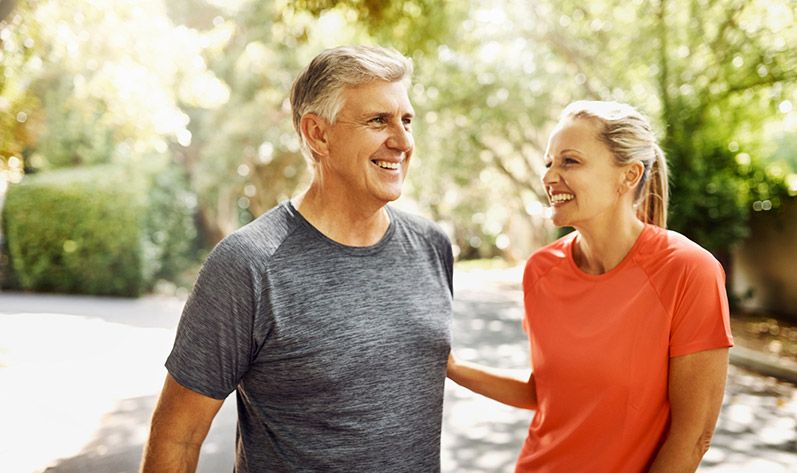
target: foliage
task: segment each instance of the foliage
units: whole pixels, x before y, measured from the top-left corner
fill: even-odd
[[[31,290],[106,295],[136,296],[151,288],[156,278],[172,276],[184,268],[189,253],[195,249],[195,232],[192,222],[191,203],[184,190],[179,191],[179,176],[172,171],[161,172],[151,181],[121,166],[105,165],[40,173],[26,177],[21,183],[10,187],[5,204],[3,219],[12,267],[22,289]]]
[[[173,165],[160,165],[146,172],[147,187],[144,191],[147,200],[146,211],[142,217],[142,251],[144,255],[144,280],[154,282],[160,279],[171,280],[177,279],[181,272],[191,267],[196,261],[196,255],[199,248],[199,242],[195,218],[197,207],[197,198],[194,192],[190,190],[188,181],[182,169]]]
[[[784,2],[740,2],[731,0],[709,4],[696,0],[686,2],[661,2],[658,8],[658,36],[659,94],[662,104],[662,120],[669,126],[663,143],[673,170],[671,218],[672,226],[698,241],[727,261],[730,247],[748,234],[750,212],[755,201],[769,201],[775,210],[786,193],[783,176],[771,173],[762,163],[764,147],[761,138],[769,118],[777,114],[777,105],[796,81],[797,55],[784,46],[797,38],[794,22],[784,22],[785,18],[794,17],[795,5]],[[681,36],[671,31],[684,31]]]
[[[30,290],[93,294],[138,295],[146,288],[142,267],[143,259],[140,242],[142,236],[138,223],[145,205],[140,193],[141,183],[130,183],[122,173],[105,167],[44,173],[26,178],[20,184],[10,187],[4,209],[4,220],[12,266],[22,288]]]
[[[177,22],[194,26],[205,39],[223,38],[204,50],[205,59],[215,74],[229,86],[231,93],[228,101],[215,109],[188,109],[192,133],[196,138],[184,154],[192,185],[198,192],[204,229],[210,242],[216,241],[253,217],[259,215],[296,192],[309,178],[290,116],[288,92],[296,75],[320,50],[340,44],[379,42],[409,53],[433,47],[446,36],[451,15],[459,8],[452,2],[431,2],[424,0],[405,2],[324,2],[264,2],[244,0],[225,5],[194,0],[169,2],[169,15]]]
[[[389,45],[407,53],[433,51],[435,47],[450,40],[457,21],[464,13],[467,2],[455,2],[451,0],[349,0],[345,1],[329,0],[300,0],[286,3],[284,8],[279,9],[279,21],[290,21],[290,17],[303,12],[307,12],[317,17],[333,9],[341,9],[350,23],[363,25],[367,33],[379,43]]]
[[[474,69],[473,78],[483,87],[481,96],[474,87],[463,93],[465,108],[480,118],[460,121],[461,127],[439,143],[450,143],[447,156],[454,156],[466,176],[469,170],[485,168],[471,157],[478,154],[487,166],[540,199],[538,164],[544,147],[540,137],[557,112],[572,100],[587,98],[630,102],[651,115],[661,131],[661,140],[671,163],[671,225],[725,258],[731,246],[747,234],[749,212],[755,202],[768,201],[773,209],[784,194],[783,173],[775,173],[761,164],[768,152],[761,133],[767,125],[778,122],[777,107],[795,88],[797,53],[785,46],[797,40],[794,3],[685,0],[662,0],[658,2],[627,2],[608,0],[599,2],[557,1],[507,6],[502,16],[489,9],[473,15],[492,15],[491,23],[503,26],[497,31],[479,33],[480,43],[461,41],[462,49],[447,53],[463,64],[460,70]],[[495,112],[470,98],[494,99],[497,90],[506,99]],[[482,49],[488,49],[494,41],[504,48],[494,47],[491,60],[467,61]],[[468,156],[457,148],[475,136],[477,141]],[[449,106],[452,94],[449,89],[442,102]],[[513,41],[522,45],[513,49]]]
[[[197,197],[196,210],[206,241],[210,244],[299,190],[308,177],[290,117],[287,95],[296,73],[322,49],[343,43],[376,43],[395,47],[413,58],[417,70],[411,96],[418,115],[415,121],[416,152],[404,198],[451,230],[461,258],[490,257],[517,246],[519,258],[530,250],[528,241],[550,237],[540,180],[547,135],[564,105],[578,98],[629,101],[653,118],[672,165],[671,225],[721,255],[746,234],[751,208],[775,209],[784,194],[788,168],[768,161],[770,154],[786,164],[790,157],[788,120],[797,75],[797,52],[786,45],[797,43],[794,2],[753,0],[562,1],[508,2],[500,0],[438,1],[300,0],[161,0],[88,2],[20,1],[14,14],[0,24],[3,57],[0,61],[1,156],[0,175],[19,176],[19,162],[29,171],[117,162],[131,167],[142,181],[170,168],[158,181],[163,191],[184,178]],[[148,224],[168,234],[177,232],[168,213]],[[147,167],[152,155],[181,167]],[[177,192],[147,199],[191,201]]]
[[[170,22],[161,0],[92,2],[63,2],[45,0],[36,2],[20,2],[13,14],[1,24],[4,54],[1,63],[5,72],[1,97],[4,103],[18,104],[18,110],[31,125],[26,128],[28,134],[26,140],[10,139],[17,147],[4,146],[5,156],[16,155],[25,159],[27,169],[45,169],[135,159],[155,150],[164,152],[168,143],[189,144],[190,136],[186,127],[189,119],[180,106],[213,107],[227,99],[229,90],[209,72],[201,55],[201,42],[197,33]]]
[[[36,112],[41,108],[40,99],[29,91],[30,78],[42,68],[35,51],[39,45],[40,25],[26,23],[21,16],[31,10],[30,0],[19,0],[16,6],[17,14],[4,18],[0,18],[0,170],[22,170],[22,160],[29,152],[35,134],[36,122]],[[18,171],[12,180],[17,181],[22,175]],[[3,5],[3,13],[9,7]],[[0,180],[0,192],[3,184]]]

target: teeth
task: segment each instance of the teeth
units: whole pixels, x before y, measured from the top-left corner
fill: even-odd
[[[551,203],[558,203],[568,201],[574,199],[574,194],[561,193],[559,194],[555,194],[550,196],[550,199]]]
[[[384,169],[387,169],[396,170],[400,168],[400,163],[396,162],[378,161],[374,161],[375,164],[380,167]]]

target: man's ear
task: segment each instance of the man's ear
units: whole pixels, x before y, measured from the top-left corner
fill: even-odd
[[[300,129],[307,145],[315,157],[323,157],[328,155],[329,151],[328,131],[329,127],[329,123],[322,117],[313,113],[305,113],[300,120]]]

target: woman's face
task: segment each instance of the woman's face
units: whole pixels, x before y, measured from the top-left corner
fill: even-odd
[[[588,119],[566,119],[558,125],[550,137],[544,160],[547,170],[543,177],[543,181],[552,209],[552,219],[555,225],[579,227],[584,224],[602,221],[609,224],[618,216],[624,205],[630,205],[629,199],[621,199],[627,186],[623,186],[627,171],[627,166],[617,166],[613,156],[606,145],[598,139],[597,123]]]

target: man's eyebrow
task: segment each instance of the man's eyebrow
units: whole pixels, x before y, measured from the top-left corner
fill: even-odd
[[[388,118],[396,115],[392,112],[380,111],[374,110],[370,111],[363,112],[360,116],[361,119],[368,119],[380,117]],[[402,118],[414,118],[416,113],[412,112],[406,112],[401,115]]]
[[[360,118],[365,119],[379,117],[389,117],[393,115],[391,112],[388,112],[372,110],[373,111],[369,111],[363,112],[360,116]]]

